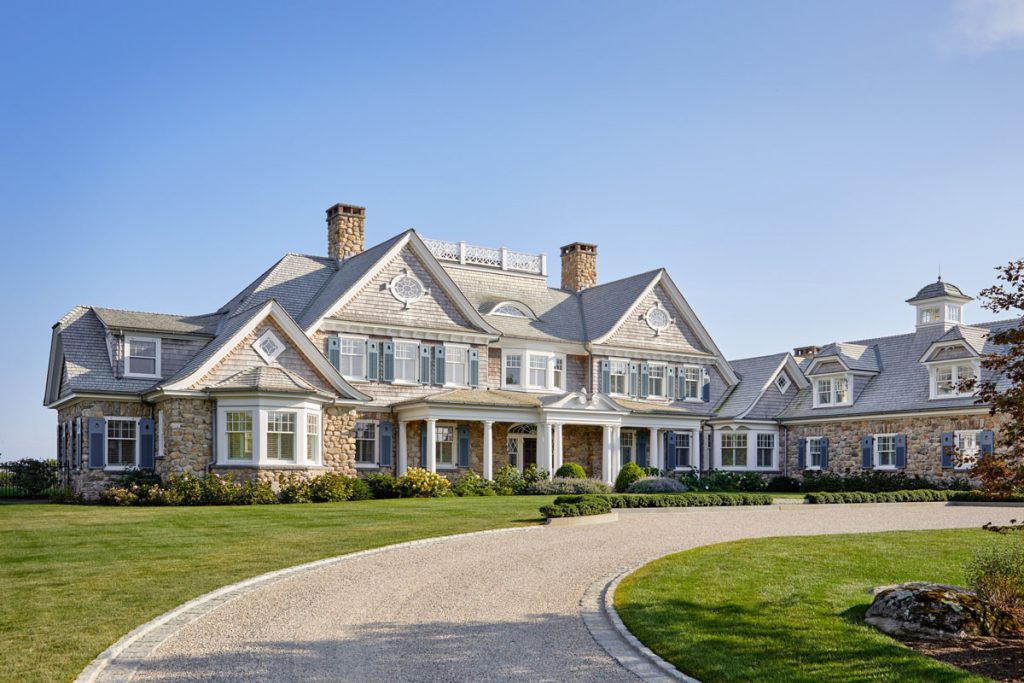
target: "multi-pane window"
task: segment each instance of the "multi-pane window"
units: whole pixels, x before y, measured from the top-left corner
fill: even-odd
[[[957,469],[970,469],[976,464],[980,451],[978,440],[979,430],[963,430],[955,433],[956,445],[956,452],[954,461]]]
[[[686,367],[684,370],[684,399],[697,399],[700,395],[700,386],[702,378],[702,370],[698,367]]]
[[[807,439],[807,468],[820,468],[822,464],[822,437],[811,437]]]
[[[565,357],[555,356],[553,363],[553,382],[554,388],[565,390]]]
[[[960,391],[960,383],[970,379],[976,379],[976,371],[972,365],[953,365],[951,366],[940,366],[935,369],[935,395],[941,397],[953,397],[971,393]]]
[[[610,371],[609,392],[613,394],[627,394],[627,386],[628,361],[612,360],[609,365]]]
[[[126,375],[137,375],[154,376],[158,374],[159,360],[159,343],[157,339],[127,337],[125,341],[126,351]]]
[[[961,320],[961,307],[953,305],[947,305],[947,319],[952,322],[957,322],[958,324]]]
[[[649,368],[648,395],[654,397],[663,397],[665,394],[665,384],[666,366],[660,365],[651,365]]]
[[[762,433],[757,435],[757,443],[756,466],[760,468],[770,468],[774,466],[775,440],[775,435]]]
[[[275,411],[267,413],[267,457],[272,459],[295,460],[296,413],[292,412]]]
[[[620,432],[620,461],[622,465],[635,460],[636,435],[634,431],[624,430]]]
[[[366,343],[364,339],[341,337],[340,371],[343,376],[350,378],[356,378],[361,379],[366,377],[366,370],[365,353]]]
[[[107,465],[114,467],[133,467],[136,462],[137,422],[133,419],[108,419],[107,426]]]
[[[395,381],[413,383],[418,380],[418,345],[414,342],[399,342],[394,342],[394,377]]]
[[[318,414],[307,413],[306,418],[306,458],[307,462],[318,462],[320,438],[320,418]]]
[[[848,402],[849,397],[848,393],[849,389],[848,380],[846,377],[838,377],[834,379],[835,401],[838,404],[843,404]]]
[[[691,465],[691,433],[676,433],[676,467],[687,467]]]
[[[228,411],[226,417],[227,447],[228,451],[227,456],[229,460],[251,460],[253,455],[253,424],[252,413],[247,411]]]
[[[356,464],[369,465],[377,464],[377,427],[376,423],[369,421],[357,421],[355,428],[356,444]]]
[[[877,435],[875,438],[875,463],[876,467],[895,467],[896,441],[896,435]]]
[[[522,377],[522,356],[519,354],[509,354],[505,356],[505,373],[504,384],[508,386],[520,386]]]
[[[849,384],[849,380],[847,376],[838,376],[834,377],[820,378],[815,381],[815,392],[816,406],[844,405],[850,403]]]
[[[436,459],[437,465],[442,465],[451,467],[455,467],[455,427],[452,425],[436,425]]]
[[[937,307],[933,307],[929,308],[924,308],[920,309],[920,317],[921,323],[927,323],[939,321],[941,317],[941,309]]]
[[[465,386],[468,382],[468,347],[445,346],[445,382],[452,385]]]
[[[530,387],[543,388],[547,386],[547,377],[548,357],[544,356],[530,354],[528,363],[529,369],[528,379]]]
[[[818,401],[819,405],[827,405],[832,403],[832,379],[820,379],[816,381]]]
[[[748,435],[745,433],[739,433],[723,432],[721,436],[721,463],[723,467],[747,467],[747,439]]]

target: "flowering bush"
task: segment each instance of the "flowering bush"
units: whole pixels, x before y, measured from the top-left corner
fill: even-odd
[[[332,472],[328,472],[313,478],[306,482],[308,497],[311,502],[343,502],[351,499],[353,490],[351,478]]]
[[[401,497],[441,497],[449,494],[450,482],[443,476],[425,469],[413,467],[407,470],[406,474],[397,480],[398,489]]]

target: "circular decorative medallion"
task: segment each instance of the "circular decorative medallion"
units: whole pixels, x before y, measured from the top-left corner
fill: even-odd
[[[423,284],[415,276],[406,270],[394,278],[389,285],[390,292],[395,299],[403,303],[407,307],[424,296],[425,290]]]
[[[657,333],[659,333],[670,326],[672,320],[667,312],[661,307],[659,303],[649,309],[645,315],[645,319],[648,326]]]

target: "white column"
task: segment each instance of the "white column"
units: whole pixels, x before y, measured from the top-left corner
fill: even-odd
[[[563,441],[563,435],[562,424],[558,423],[553,426],[554,432],[554,462],[553,469],[557,470],[559,468],[564,464]]]
[[[649,466],[661,469],[665,468],[661,459],[660,444],[658,437],[659,433],[658,428],[650,428],[649,433],[649,442],[648,446],[649,450]]]
[[[547,470],[550,477],[552,458],[552,453],[551,432],[550,425],[543,423],[537,423],[537,457],[539,469]]]
[[[436,472],[436,419],[425,419],[426,437],[426,469],[432,472]]]
[[[401,476],[406,473],[408,466],[407,429],[407,421],[399,421],[398,426],[398,445],[397,468],[397,475]]]
[[[602,462],[602,480],[606,483],[611,484],[614,480],[612,473],[612,465],[613,461],[612,446],[613,441],[612,428],[610,425],[603,425]]]
[[[613,457],[613,465],[612,470],[613,474],[612,481],[614,482],[621,470],[622,465],[621,458],[621,426],[616,425],[613,429],[612,435],[613,435],[612,451]]]
[[[493,444],[492,433],[493,421],[483,421],[483,478],[489,480],[493,479]]]

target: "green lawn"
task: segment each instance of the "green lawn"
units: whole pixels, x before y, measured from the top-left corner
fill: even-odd
[[[0,505],[0,650],[3,654],[0,681],[48,682],[72,679],[88,662],[126,632],[181,603],[226,584],[283,567],[407,540],[540,522],[538,507],[554,500],[549,496],[385,500],[310,505],[180,508],[123,508],[16,504]]]
[[[777,681],[786,683],[832,681],[987,681],[919,655],[860,621],[871,602],[870,587],[912,580],[926,580],[963,585],[963,566],[976,548],[989,544],[1015,542],[1011,538],[980,530],[950,530],[749,540],[699,548],[657,560],[624,579],[615,596],[615,605],[627,627],[643,642],[682,671],[707,683],[718,681]]]

